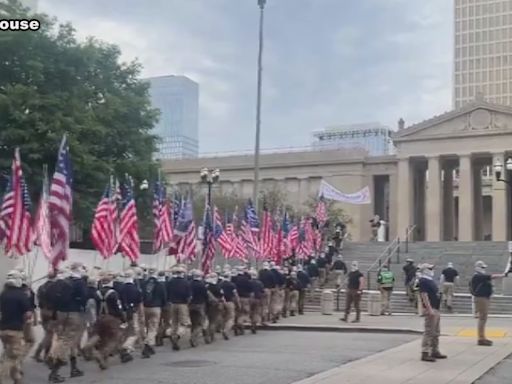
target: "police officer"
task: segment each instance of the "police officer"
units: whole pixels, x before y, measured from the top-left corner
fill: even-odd
[[[179,340],[184,336],[186,329],[190,324],[190,318],[188,305],[192,296],[191,288],[189,281],[185,278],[186,274],[186,269],[182,266],[178,266],[173,270],[174,274],[167,284],[167,290],[168,300],[171,305],[171,342],[174,350],[180,350]]]
[[[208,341],[206,333],[204,328],[206,323],[206,304],[208,300],[208,294],[205,283],[203,280],[203,275],[201,271],[196,269],[191,271],[192,279],[190,284],[192,297],[189,306],[191,325],[191,330],[190,343],[191,347],[197,347],[197,338],[202,331],[206,342]]]
[[[19,271],[15,271],[8,272],[5,286],[3,291],[0,295],[0,311],[2,315],[0,319],[0,339],[3,345],[3,351],[1,363],[1,375],[9,374],[15,384],[21,384],[23,376],[22,370],[22,366],[24,350],[24,338],[23,329],[25,324],[31,320],[32,314],[32,307],[28,297],[22,288],[22,277]]]
[[[388,269],[390,268],[386,265],[383,265],[380,270],[378,274],[377,281],[379,285],[379,289],[381,293],[381,315],[391,315],[390,302],[395,280],[393,272]]]

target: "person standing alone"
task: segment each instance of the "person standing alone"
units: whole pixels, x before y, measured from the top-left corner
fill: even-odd
[[[351,271],[348,275],[348,281],[346,295],[346,301],[345,316],[341,320],[347,323],[350,312],[353,303],[356,311],[356,318],[352,323],[359,323],[361,315],[360,304],[362,293],[364,286],[364,278],[363,274],[359,270],[359,265],[357,261],[353,261],[351,265]]]

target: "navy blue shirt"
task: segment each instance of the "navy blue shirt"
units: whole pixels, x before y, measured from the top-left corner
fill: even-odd
[[[438,287],[434,280],[421,277],[419,280],[419,292],[427,294],[432,308],[438,310],[440,307],[440,300]]]

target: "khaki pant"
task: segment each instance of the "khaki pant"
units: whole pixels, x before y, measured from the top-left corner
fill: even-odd
[[[17,383],[21,382],[23,377],[22,372],[22,364],[25,348],[24,343],[24,336],[22,331],[2,330],[4,331],[0,331],[0,339],[2,342],[4,351],[2,355],[1,364],[1,369],[0,374],[4,377],[9,375],[14,382]]]
[[[251,324],[252,326],[256,326],[261,322],[262,310],[262,299],[251,298],[251,304],[250,302],[251,308],[250,316],[251,318]]]
[[[454,283],[446,282],[444,282],[442,287],[442,291],[443,299],[445,302],[447,307],[450,308],[452,307],[454,294]]]
[[[135,349],[135,346],[140,339],[141,333],[140,327],[139,310],[132,314],[132,318],[128,322],[128,327],[126,331],[126,339],[123,345],[123,349],[129,353],[133,353]]]
[[[425,314],[424,327],[424,333],[422,341],[422,352],[427,353],[434,353],[438,352],[439,348],[440,322],[440,314],[438,310],[433,310],[433,315]]]
[[[25,341],[23,357],[24,359],[29,354],[35,344],[36,341],[34,333],[34,328],[32,324],[32,322],[25,322],[23,329],[24,341]]]
[[[381,288],[380,293],[381,291],[381,313],[383,316],[386,312],[387,313],[391,314],[390,303],[392,292],[392,287],[391,289]]]
[[[171,304],[171,338],[176,340],[184,336],[187,330],[190,325],[190,319],[189,308],[187,304]]]
[[[336,279],[336,286],[337,288],[341,288],[344,286],[345,282],[345,274],[343,270],[334,270],[334,274]]]
[[[319,283],[321,289],[324,285],[325,285],[327,277],[327,272],[326,268],[320,268],[318,269],[319,273]]]
[[[83,332],[84,323],[82,313],[72,312],[68,313],[62,312],[57,312],[57,320],[54,338],[52,342],[52,346],[50,350],[49,357],[54,361],[66,362],[68,358],[77,356],[79,344],[78,342]]]
[[[161,308],[157,307],[153,308],[144,308],[145,328],[147,329],[144,343],[150,346],[155,346],[157,334],[158,332],[161,314]]]
[[[41,324],[44,331],[44,335],[42,339],[37,348],[35,355],[36,357],[40,357],[40,354],[43,352],[47,355],[50,349],[56,325],[56,320],[54,320],[53,311],[45,309],[41,309],[40,313],[41,319]]]
[[[288,302],[287,306],[290,313],[294,314],[297,312],[299,295],[299,291],[297,290],[292,290],[294,291],[290,291],[288,295]]]
[[[171,304],[167,303],[161,310],[159,325],[158,329],[157,338],[158,342],[161,343],[168,333],[171,327]]]
[[[490,298],[484,297],[475,297],[475,309],[478,315],[478,340],[486,340],[485,333],[485,329],[488,316],[489,309],[490,303]]]
[[[191,325],[191,342],[193,343],[197,342],[198,337],[199,337],[206,326],[206,304],[189,304],[189,310]]]
[[[238,326],[243,326],[245,322],[249,322],[250,310],[250,298],[240,298],[240,304],[238,310],[238,314],[236,322]]]
[[[113,316],[107,315],[102,315],[98,317],[95,326],[95,332],[93,337],[88,342],[85,348],[86,351],[92,350],[92,354],[101,367],[106,367],[107,361],[110,356],[118,352],[123,338],[123,332],[120,327],[121,321]]]
[[[223,305],[222,315],[223,317],[223,331],[227,333],[231,331],[232,330],[235,323],[235,319],[237,314],[236,311],[235,303],[233,302],[224,302]]]
[[[289,289],[284,289],[284,296],[282,309],[282,313],[283,317],[287,317],[287,316],[289,309],[289,293],[290,293]]]
[[[277,320],[279,317],[281,310],[282,306],[280,303],[281,290],[277,288],[276,288],[272,290],[272,293],[270,303],[270,315],[272,319],[273,320]]]
[[[262,306],[262,310],[263,322],[269,321],[270,317],[271,309],[271,305],[272,289],[264,288],[264,293],[261,304]]]
[[[208,327],[208,333],[211,341],[214,341],[216,332],[218,328],[222,326],[223,320],[222,312],[223,308],[222,303],[218,301],[208,303],[207,307]]]
[[[303,314],[304,312],[305,301],[306,291],[305,289],[301,289],[299,292],[298,305],[298,310],[299,314]]]
[[[353,303],[356,313],[356,320],[360,320],[361,311],[360,308],[361,294],[357,291],[359,290],[352,289],[348,289],[346,292],[346,298],[345,315],[345,319],[347,319],[350,313],[352,305]]]

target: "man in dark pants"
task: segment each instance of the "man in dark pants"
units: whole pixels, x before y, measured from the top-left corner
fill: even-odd
[[[358,261],[353,261],[351,265],[351,271],[348,275],[348,281],[346,295],[346,301],[345,316],[341,320],[347,323],[350,312],[352,304],[353,302],[356,312],[356,319],[351,322],[355,323],[359,323],[361,316],[360,303],[364,286],[364,276],[359,270]]]
[[[434,279],[433,265],[425,263],[420,266],[420,270],[421,276],[418,283],[421,300],[423,304],[425,316],[424,330],[424,334],[422,342],[422,348],[421,361],[434,362],[438,359],[444,359],[447,357],[439,352],[440,318],[440,311],[439,313],[440,304],[439,289]]]

